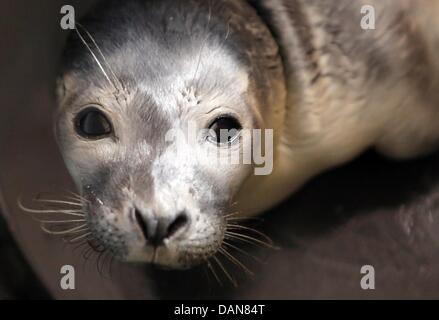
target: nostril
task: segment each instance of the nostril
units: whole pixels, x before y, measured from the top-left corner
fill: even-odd
[[[138,227],[141,231],[145,239],[152,245],[157,246],[162,245],[164,240],[176,234],[180,230],[188,224],[189,218],[185,211],[180,212],[174,219],[170,219],[170,217],[153,218],[149,219],[138,209],[134,207],[134,217],[137,223]]]
[[[168,226],[167,231],[167,237],[171,237],[173,235],[187,224],[189,220],[187,215],[185,212],[181,212],[172,223]]]
[[[137,222],[137,223],[141,230],[146,240],[147,238],[148,240],[148,230],[147,225],[143,217],[140,212],[136,207],[134,212],[135,218]]]

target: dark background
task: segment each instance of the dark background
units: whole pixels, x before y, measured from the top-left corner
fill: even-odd
[[[48,293],[38,280],[33,272],[26,262],[19,249],[15,243],[7,228],[5,221],[0,217],[0,300],[7,299],[45,299],[49,298]]]
[[[0,72],[0,191],[6,220],[0,219],[0,298],[110,298],[115,299],[136,298],[270,298],[274,299],[301,298],[416,298],[439,298],[439,155],[401,163],[389,161],[370,151],[350,164],[319,176],[284,204],[255,221],[251,224],[271,236],[280,250],[247,247],[248,252],[264,260],[261,264],[239,254],[240,259],[256,274],[252,277],[244,276],[238,268],[228,265],[228,270],[239,279],[239,288],[233,288],[222,274],[222,286],[202,267],[183,272],[157,270],[149,267],[117,265],[109,276],[97,273],[94,262],[86,263],[69,247],[52,238],[42,234],[37,225],[17,208],[16,201],[21,194],[26,200],[41,191],[71,189],[72,185],[54,142],[51,125],[51,113],[54,107],[53,86],[60,53],[66,33],[59,28],[61,1],[28,2],[7,0],[0,11]],[[59,267],[67,263],[77,266],[78,290],[66,292],[59,289]],[[374,265],[376,273],[376,291],[365,291],[360,288],[360,267],[367,264]],[[89,1],[72,1],[79,15],[91,5]]]

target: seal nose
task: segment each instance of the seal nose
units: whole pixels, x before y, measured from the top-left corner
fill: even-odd
[[[137,223],[145,238],[149,243],[155,246],[162,245],[164,240],[172,236],[182,229],[188,224],[189,220],[187,213],[184,211],[179,212],[178,214],[172,217],[156,217],[150,216],[150,217],[143,215],[136,207],[135,212],[135,216]]]

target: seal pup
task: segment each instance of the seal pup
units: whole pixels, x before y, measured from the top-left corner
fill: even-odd
[[[436,22],[422,18],[423,10],[411,1],[369,1],[376,9],[378,18],[376,30],[362,30],[360,26],[362,1],[284,0],[248,1],[160,0],[107,1],[80,22],[67,41],[57,88],[59,105],[55,118],[55,133],[65,162],[80,192],[88,227],[100,244],[121,260],[152,263],[170,268],[186,268],[205,261],[221,250],[226,238],[244,239],[232,222],[235,209],[243,216],[257,214],[277,204],[318,173],[348,161],[367,148],[374,147],[390,157],[404,159],[428,153],[437,146],[439,135],[438,95],[434,89],[438,83]],[[239,138],[242,129],[274,129],[274,169],[271,175],[257,176],[253,174],[253,164],[219,165],[215,162],[196,165],[188,161],[200,148],[211,149],[224,148],[235,154],[245,147]],[[193,121],[201,129],[211,129],[195,143],[171,143],[164,138],[172,128],[184,129]],[[217,132],[223,128],[236,133],[223,141]]]

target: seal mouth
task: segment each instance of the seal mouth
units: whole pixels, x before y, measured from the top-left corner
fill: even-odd
[[[146,224],[144,220],[145,219],[142,219],[140,214],[137,209],[134,212],[134,216],[137,223],[146,239],[148,238],[148,229]]]
[[[156,266],[158,265],[157,262],[157,247],[154,247],[153,255],[152,257],[151,264]]]
[[[106,206],[98,205],[98,202],[90,200],[86,209],[87,223],[92,237],[98,240],[101,245],[106,248],[119,260],[130,263],[145,263],[166,269],[187,269],[203,263],[217,252],[221,246],[224,239],[224,220],[221,216],[203,213],[190,213],[185,210],[179,211],[176,215],[163,214],[156,216],[150,208],[140,211],[134,206],[129,209],[112,209]]]
[[[200,236],[204,229],[194,229],[200,232],[193,232],[189,238],[171,238],[160,245],[152,245],[144,240],[143,233],[139,230],[143,220],[124,220],[119,214],[116,225],[111,223],[111,214],[99,211],[98,207],[88,207],[96,201],[78,195],[75,199],[52,198],[48,199],[37,199],[38,204],[50,205],[43,208],[30,208],[25,206],[19,201],[19,205],[22,210],[38,216],[34,218],[40,222],[42,230],[51,235],[60,236],[77,247],[82,246],[83,250],[82,257],[87,261],[91,257],[96,257],[98,269],[104,273],[105,258],[99,258],[106,255],[123,262],[140,264],[149,264],[161,270],[186,270],[199,265],[205,265],[219,282],[225,278],[235,286],[237,282],[231,273],[235,267],[249,276],[253,274],[242,259],[249,256],[247,245],[252,245],[271,249],[276,248],[271,239],[261,232],[241,223],[246,218],[239,218],[236,214],[226,214],[219,216],[215,223],[209,220],[210,231]],[[193,225],[199,220],[206,219],[210,215],[204,214],[198,219],[192,219]],[[121,232],[124,225],[134,228]],[[148,225],[143,225],[144,230],[148,230]],[[42,218],[42,213],[47,218]],[[255,261],[261,261],[254,257]]]

